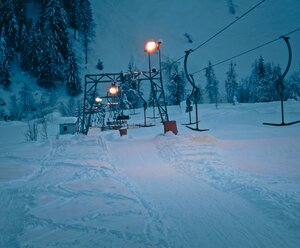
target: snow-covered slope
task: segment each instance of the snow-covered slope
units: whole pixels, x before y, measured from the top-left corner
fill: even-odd
[[[147,57],[143,51],[145,41],[149,39],[162,39],[164,43],[161,48],[163,55],[176,59],[184,55],[184,50],[193,49],[206,40],[260,1],[256,0],[234,0],[238,10],[235,15],[230,14],[225,0],[175,0],[171,1],[151,0],[147,1],[133,0],[104,0],[100,1],[94,0],[92,2],[97,27],[96,32],[97,36],[91,50],[94,66],[99,58],[103,59],[105,72],[116,72],[127,70],[127,65],[131,56],[135,58],[137,64],[140,69],[147,69]],[[217,37],[191,55],[190,64],[190,72],[196,71],[206,66],[209,59],[215,63],[278,37],[300,27],[300,2],[293,0],[267,0],[255,10]],[[287,49],[283,41],[279,41],[235,60],[239,76],[250,75],[251,65],[261,54],[269,62],[280,64],[284,69],[287,62]],[[294,54],[292,70],[295,70],[300,62],[300,32],[291,35],[291,42]],[[217,75],[222,83],[228,67],[228,63],[216,68]],[[191,34],[193,43],[188,43],[183,33]],[[197,81],[203,83],[203,73],[197,74]],[[94,67],[89,67],[88,72],[95,72]]]
[[[179,131],[178,136],[171,133],[162,134],[163,128],[159,120],[154,127],[129,129],[127,136],[120,137],[117,130],[102,132],[97,129],[90,129],[89,135],[57,136],[58,126],[56,116],[48,122],[49,140],[32,143],[24,141],[24,133],[27,129],[26,123],[16,122],[9,123],[0,122],[0,247],[56,247],[60,248],[77,247],[158,247],[169,248],[184,247],[188,248],[205,247],[217,248],[228,247],[283,247],[296,248],[300,247],[300,170],[299,166],[300,152],[300,124],[283,127],[263,126],[262,122],[280,122],[280,104],[276,102],[259,104],[240,104],[236,106],[221,104],[217,110],[213,105],[200,105],[200,127],[211,129],[207,132],[194,132],[180,124],[187,122],[188,117],[184,110],[177,106],[168,108],[172,119],[176,120]],[[299,120],[299,102],[288,101],[285,106],[287,122]],[[129,123],[143,123],[142,109],[139,114],[133,116]]]

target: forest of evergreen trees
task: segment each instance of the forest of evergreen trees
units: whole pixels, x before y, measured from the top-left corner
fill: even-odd
[[[62,85],[66,87],[68,93],[72,96],[78,95],[81,91],[81,85],[76,57],[72,47],[72,39],[78,39],[82,45],[82,48],[85,54],[85,61],[88,62],[88,47],[94,36],[94,25],[90,0],[0,0],[0,82],[6,90],[11,85],[10,76],[10,64],[18,62],[22,69],[29,72],[33,76],[37,78],[38,85],[47,89],[52,89]],[[26,15],[25,6],[29,3],[34,4],[40,11],[37,21]],[[72,28],[74,33],[71,35],[67,28]]]
[[[37,83],[40,87],[51,90],[51,94],[55,94],[53,90],[63,87],[70,96],[76,96],[82,92],[82,83],[80,79],[79,68],[73,46],[75,40],[82,45],[82,52],[85,56],[85,63],[88,63],[88,48],[95,35],[95,26],[92,13],[90,0],[0,0],[0,85],[5,90],[9,90],[11,83],[10,67],[14,62],[37,79]],[[246,103],[267,102],[279,100],[277,79],[281,76],[281,66],[264,61],[263,57],[259,57],[249,69],[249,77],[239,78],[237,64],[231,62],[223,82],[217,79],[214,66],[209,61],[205,73],[206,83],[203,89],[196,80],[199,89],[197,102],[201,103],[206,102],[213,103],[217,107],[219,102],[228,102],[234,104],[238,102]],[[191,90],[181,67],[169,58],[164,58],[162,66],[168,105],[179,104],[187,99]],[[46,104],[41,103],[38,107],[30,104],[33,100],[30,94],[30,84],[21,85],[20,97],[21,107],[13,106],[16,102],[16,96],[11,96],[11,115],[18,116],[17,109],[21,112],[42,109]],[[298,70],[284,81],[284,99],[300,99],[300,65]],[[129,79],[124,87],[125,103],[133,108],[141,107],[142,101],[137,91],[137,83]],[[26,15],[26,7],[29,4],[39,10],[39,14],[33,18],[30,14]],[[131,57],[128,67],[128,71],[134,71],[139,70]],[[233,2],[228,0],[228,6],[233,14],[235,10]],[[99,60],[96,67],[103,71],[103,63]],[[151,106],[151,91],[147,106]],[[226,89],[220,89],[220,85],[224,85]],[[54,99],[53,95],[49,99]]]
[[[209,61],[205,71],[206,84],[204,89],[196,82],[200,90],[200,98],[197,102],[202,103],[205,96],[209,103],[214,103],[217,107],[219,102],[226,102],[234,104],[238,102],[245,103],[268,102],[280,100],[280,95],[278,89],[278,80],[281,74],[281,67],[265,61],[261,55],[258,59],[253,62],[251,70],[248,77],[238,79],[237,64],[230,62],[228,70],[225,76],[225,96],[220,95],[219,81],[216,76],[215,70],[210,61]],[[179,69],[179,65],[173,62],[169,59],[166,59],[163,66],[167,80],[168,98],[168,104],[178,104],[187,97],[187,81],[182,70]],[[284,86],[284,100],[291,99],[300,100],[300,63],[299,65],[299,69],[295,72],[283,82]]]

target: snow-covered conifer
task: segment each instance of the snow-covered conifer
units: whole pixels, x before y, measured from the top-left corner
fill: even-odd
[[[164,61],[162,63],[162,69],[167,80],[167,87],[168,93],[167,102],[172,105],[174,104],[178,105],[185,97],[185,91],[186,81],[185,77],[184,72],[179,70],[179,63],[172,60],[168,57],[166,57]]]
[[[250,97],[250,102],[267,102],[277,100],[279,99],[278,91],[276,89],[276,80],[280,77],[281,71],[280,67],[276,67],[269,63],[265,63],[263,58],[261,55],[258,60],[255,61],[252,67],[252,73],[250,78],[250,82],[251,82],[249,91]]]
[[[233,99],[236,94],[238,84],[237,81],[237,75],[235,69],[236,63],[235,65],[232,61],[229,66],[229,69],[227,73],[226,72],[227,77],[225,81],[225,87],[227,95],[227,100],[229,103],[233,103]]]
[[[41,61],[40,62],[38,72],[39,72],[38,79],[38,85],[44,88],[49,89],[54,88],[55,86],[55,76],[53,71],[54,69],[54,64],[51,58],[49,51],[48,52],[47,50],[43,52],[43,57]]]
[[[69,95],[74,96],[78,95],[82,90],[79,74],[79,71],[75,56],[74,52],[72,51],[71,44],[69,50],[68,63],[67,68],[65,72],[66,74],[66,85],[67,91]]]
[[[266,73],[264,60],[262,56],[260,56],[260,58],[253,63],[252,66],[252,70],[251,75],[249,81],[249,102],[253,102],[252,103],[259,101],[258,96],[261,92],[262,93],[263,88],[262,85],[264,84],[263,81],[265,77],[265,71]],[[260,91],[260,93],[257,92]]]
[[[280,93],[278,87],[279,87],[278,83],[278,79],[281,77],[282,73],[281,74],[281,69],[280,65],[273,66],[272,64],[270,79],[272,83],[271,86],[270,90],[271,96],[271,101],[278,101],[280,98]],[[283,84],[287,83],[286,82],[286,80],[284,80]],[[284,87],[285,89],[285,86]]]
[[[63,7],[61,0],[49,0],[45,5],[44,3],[41,13],[41,29],[44,33],[43,38],[43,42],[45,46],[49,49],[50,55],[57,65],[67,60],[68,56],[68,43],[67,22],[66,13]]]
[[[23,1],[19,0],[4,0],[6,1],[1,1],[0,6],[0,30],[4,30],[6,34],[6,37],[7,45],[14,50],[18,51],[22,50],[21,49],[22,36],[21,38],[23,26],[25,25],[25,17],[24,10]]]
[[[0,8],[0,14],[1,12],[0,19],[0,31],[4,30],[7,40],[6,38],[7,45],[11,46],[11,47],[15,48],[17,43],[17,39],[16,36],[18,32],[17,31],[18,27],[17,26],[17,21],[16,19],[14,5],[12,0],[8,1],[7,0],[5,1],[1,1]]]
[[[10,78],[9,69],[9,61],[8,57],[7,48],[6,42],[4,38],[0,36],[0,84],[4,86],[6,89],[10,86],[11,82],[9,78]]]
[[[80,34],[81,35],[82,45],[84,49],[85,57],[85,61],[87,64],[88,60],[88,46],[95,36],[95,34],[94,30],[95,26],[92,13],[91,5],[89,0],[79,0],[79,4],[80,14],[78,21],[78,25]]]
[[[249,102],[249,83],[250,79],[248,78],[242,78],[239,84],[238,85],[237,90],[237,94],[236,92],[238,102],[245,103]]]
[[[63,0],[64,6],[65,9],[68,17],[68,24],[69,24],[72,29],[73,27],[74,32],[73,37],[74,35],[74,39],[77,39],[77,32],[79,28],[79,19],[81,15],[81,12],[79,4],[79,0]]]
[[[28,61],[29,55],[29,49],[30,45],[29,38],[29,31],[24,24],[22,31],[22,48],[20,54],[20,64],[23,69],[28,70],[30,69],[29,60]],[[30,27],[28,24],[28,28]]]
[[[126,96],[128,101],[132,105],[133,109],[140,107],[140,99],[141,101],[138,91],[138,83],[136,79],[135,81],[135,77],[129,74],[129,75],[126,76],[125,91]],[[128,72],[130,72],[130,73],[139,71],[139,70],[136,65],[133,57],[131,57],[129,62],[128,65]]]
[[[260,56],[257,63],[256,70],[254,73],[254,77],[256,78],[257,82],[256,81],[257,89],[257,101],[260,102],[268,102],[271,100],[270,97],[270,90],[272,82],[270,82],[270,75],[272,72],[271,65],[268,64],[264,62],[264,60],[262,56]]]
[[[292,99],[299,100],[300,98],[300,67],[299,70],[293,73],[289,78],[286,83],[285,90],[285,99]]]
[[[168,93],[168,103],[172,105],[179,105],[181,101],[183,101],[185,97],[185,87],[186,83],[185,76],[183,71],[179,71],[181,72],[175,73],[173,74],[170,79],[172,80],[167,84]]]
[[[28,83],[24,83],[19,92],[19,97],[21,108],[23,112],[28,112],[33,110],[34,108],[34,99],[32,93],[32,91]]]
[[[38,69],[42,56],[42,40],[41,33],[39,25],[33,25],[29,33],[28,42],[24,44],[23,51],[21,55],[21,64],[23,68],[28,69],[30,70],[32,74],[36,76],[39,74]]]
[[[207,80],[207,83],[205,89],[208,95],[210,103],[215,103],[217,108],[218,104],[219,92],[219,83],[215,75],[214,70],[210,61],[209,61],[208,65],[206,69],[205,75]]]
[[[16,35],[17,42],[16,47],[16,49],[19,53],[22,49],[23,47],[24,35],[25,30],[27,34],[27,30],[26,24],[28,24],[25,16],[24,3],[24,1],[22,0],[14,0],[14,5],[15,13],[17,24],[17,29],[18,33]]]

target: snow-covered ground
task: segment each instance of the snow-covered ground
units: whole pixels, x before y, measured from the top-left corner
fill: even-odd
[[[0,247],[188,247],[284,247],[295,248],[300,246],[300,124],[283,127],[265,126],[261,122],[280,122],[280,106],[278,102],[264,104],[240,104],[236,106],[221,104],[218,109],[211,105],[200,105],[200,127],[211,129],[207,132],[195,132],[180,124],[188,122],[188,117],[184,110],[177,106],[169,107],[171,119],[177,121],[178,135],[170,133],[163,134],[163,128],[158,119],[154,127],[129,129],[127,136],[120,137],[118,131],[101,131],[92,128],[87,136],[77,135],[57,136],[58,128],[56,117],[49,124],[49,141],[26,142],[24,136],[28,123],[14,122],[0,122]],[[286,122],[300,119],[300,102],[289,101],[285,104]],[[141,113],[132,117],[130,122],[136,124],[144,122]]]

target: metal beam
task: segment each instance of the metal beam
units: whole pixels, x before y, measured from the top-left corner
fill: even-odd
[[[161,75],[161,71],[148,71],[132,72],[109,73],[97,74],[89,74],[85,75],[84,98],[82,116],[79,117],[79,131],[83,134],[87,135],[89,128],[91,125],[91,119],[93,114],[97,113],[95,98],[98,97],[105,99],[109,102],[113,97],[108,95],[105,86],[109,85],[114,84],[121,88],[126,81],[126,77],[130,76],[132,80],[145,81],[149,81],[151,84],[151,86],[154,90],[154,95],[157,107],[158,107],[162,122],[168,121],[168,117],[165,98],[163,88]],[[102,89],[98,89],[102,87]]]

